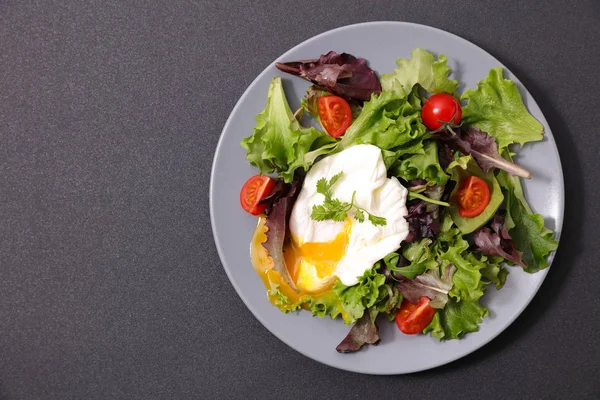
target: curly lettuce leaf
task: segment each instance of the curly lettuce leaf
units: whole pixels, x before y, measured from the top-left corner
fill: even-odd
[[[501,171],[498,177],[500,183],[506,190],[506,208],[505,225],[511,236],[517,249],[521,254],[522,262],[527,266],[523,269],[531,274],[548,267],[547,256],[558,247],[558,242],[553,239],[553,232],[544,226],[544,217],[539,214],[534,214],[525,199],[519,178],[511,176]]]
[[[400,157],[405,154],[424,154],[422,141],[426,138],[426,129],[422,122],[420,112],[420,101],[413,92],[409,94],[390,92],[383,92],[379,95],[373,95],[369,102],[365,102],[361,113],[348,129],[335,150],[340,151],[357,144],[372,144],[383,150],[384,160],[387,168]]]
[[[474,301],[479,299],[484,293],[483,282],[481,281],[482,275],[480,270],[485,268],[486,264],[479,261],[473,254],[466,251],[470,245],[464,239],[460,239],[456,246],[450,247],[448,251],[440,255],[440,259],[455,266],[456,270],[453,276],[453,286],[449,293],[451,297],[455,298],[458,301]]]
[[[497,67],[490,70],[489,75],[479,83],[475,90],[469,89],[461,96],[461,100],[468,100],[467,106],[463,107],[462,118],[466,125],[472,125],[486,132],[497,140],[499,147],[502,149],[513,143],[518,143],[522,145],[528,142],[542,140],[543,134],[543,126],[526,109],[516,85],[513,81],[503,78],[502,67]]]
[[[455,181],[456,185],[450,196],[451,202],[451,206],[449,210],[452,219],[462,233],[470,233],[482,226],[495,215],[496,211],[502,203],[504,198],[497,180],[492,172],[484,173],[471,156],[464,156],[451,163],[447,170],[451,175],[451,179]],[[480,215],[470,218],[464,218],[460,216],[456,198],[459,189],[466,178],[473,175],[485,180],[490,190],[490,201],[488,205]]]
[[[396,62],[398,66],[391,74],[385,74],[381,75],[381,83],[384,91],[399,91],[410,92],[417,83],[428,92],[433,93],[445,93],[454,94],[459,81],[447,79],[451,71],[447,64],[447,58],[443,55],[439,55],[437,61],[432,54],[425,50],[419,48],[412,50],[410,59],[399,58]]]
[[[384,275],[379,273],[375,268],[366,271],[357,284],[352,286],[346,286],[341,281],[337,280],[333,287],[332,292],[340,299],[342,307],[348,318],[344,318],[346,323],[351,323],[361,318],[366,310],[376,304],[380,298],[380,289],[384,290],[383,286],[386,279]]]
[[[482,275],[482,279],[489,283],[493,284],[498,290],[504,286],[507,276],[509,273],[508,269],[505,268],[502,263],[503,259],[502,257],[488,256],[482,256],[480,260],[486,264],[486,266],[480,270]]]
[[[423,143],[423,154],[413,154],[407,157],[400,159],[393,164],[388,171],[390,174],[408,181],[420,178],[443,186],[448,181],[448,176],[442,168],[439,162],[437,141],[433,140],[428,140]]]
[[[434,337],[443,340],[459,339],[467,333],[471,332],[475,332],[479,330],[478,326],[484,318],[488,316],[488,310],[484,307],[480,305],[478,301],[462,301],[458,302],[452,299],[450,299],[444,308],[437,311],[431,323],[424,329],[423,333],[429,333]]]
[[[301,126],[295,118],[290,108],[285,95],[280,77],[274,77],[271,83],[268,92],[267,104],[264,110],[256,116],[256,124],[253,134],[241,141],[241,145],[246,151],[246,158],[251,165],[258,167],[261,174],[266,174],[276,172],[287,182],[292,182],[295,171],[299,168],[308,169],[317,157],[330,151],[335,144],[335,140],[328,135],[312,127],[308,128]]]

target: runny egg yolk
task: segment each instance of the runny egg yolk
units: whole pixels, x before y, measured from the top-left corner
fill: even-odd
[[[334,272],[338,262],[342,259],[346,252],[352,225],[348,219],[343,230],[330,242],[323,242],[299,243],[295,240],[288,241],[284,248],[284,259],[291,277],[299,292],[294,291],[285,281],[277,271],[273,270],[273,261],[266,250],[262,245],[266,240],[266,221],[265,217],[259,217],[258,223],[251,242],[251,258],[254,267],[268,289],[276,287],[293,303],[307,296],[313,296],[323,294],[330,290],[335,280]]]

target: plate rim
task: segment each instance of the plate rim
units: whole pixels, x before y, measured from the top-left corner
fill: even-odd
[[[427,25],[412,22],[388,20],[384,21],[370,21],[346,25],[322,32],[298,43],[286,51],[266,66],[252,81],[246,88],[232,109],[221,131],[217,145],[214,152],[211,170],[209,193],[209,211],[211,223],[211,229],[221,264],[229,280],[237,294],[254,317],[262,324],[264,328],[293,350],[314,361],[340,370],[371,375],[405,375],[428,370],[452,363],[475,352],[495,339],[510,326],[525,311],[545,281],[559,247],[548,256],[548,267],[536,273],[542,277],[532,290],[530,296],[518,311],[508,318],[503,326],[482,342],[475,345],[466,352],[426,367],[416,368],[406,372],[371,372],[364,368],[347,368],[314,358],[302,350],[298,349],[276,329],[271,329],[263,318],[242,293],[224,262],[224,251],[221,242],[217,236],[215,227],[214,192],[217,158],[224,141],[224,133],[228,130],[234,115],[241,106],[251,90],[262,77],[270,71],[277,61],[282,59],[299,47],[318,40],[325,36],[341,31],[365,26],[388,25],[405,26],[434,31],[438,34],[447,35],[459,40],[498,61],[498,65],[511,74],[511,80],[527,92],[540,111],[542,122],[549,128],[544,137],[552,141],[554,151],[559,167],[559,207],[558,214],[553,231],[555,240],[560,244],[560,239],[564,220],[565,196],[564,173],[559,151],[550,126],[541,108],[531,93],[512,71],[492,54],[469,40],[445,30]]]

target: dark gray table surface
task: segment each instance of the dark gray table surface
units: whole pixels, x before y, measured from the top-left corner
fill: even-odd
[[[600,1],[378,1],[223,1],[82,1],[0,1],[0,399],[109,399],[249,398],[256,399],[501,398],[600,399],[600,234],[598,204],[600,196]],[[561,245],[554,264],[538,295],[516,322],[489,345],[456,362],[421,374],[383,377],[360,375],[329,368],[299,354],[271,335],[246,308],[227,279],[216,252],[209,221],[208,190],[212,157],[222,128],[237,99],[258,73],[287,49],[319,33],[348,24],[374,20],[398,20],[428,24],[462,36],[492,53],[519,77],[539,103],[553,131],[560,150],[566,182],[565,222]]]

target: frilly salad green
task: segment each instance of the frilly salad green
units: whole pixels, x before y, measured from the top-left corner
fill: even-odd
[[[330,52],[314,60],[276,64],[282,70],[313,83],[302,100],[302,108],[295,112],[289,107],[280,76],[272,79],[265,109],[257,116],[253,134],[241,141],[249,163],[257,168],[261,176],[252,178],[242,191],[241,198],[253,206],[251,212],[260,218],[252,245],[252,262],[267,287],[269,300],[284,312],[305,309],[320,317],[340,317],[353,328],[336,349],[343,353],[380,341],[375,318],[381,313],[397,323],[402,332],[429,334],[441,340],[457,339],[476,330],[489,311],[479,303],[490,286],[501,289],[513,264],[529,274],[548,267],[547,256],[558,247],[551,230],[545,228],[543,216],[533,213],[523,194],[519,177],[530,178],[530,173],[513,162],[509,146],[542,140],[544,127],[528,112],[514,82],[504,78],[501,67],[492,69],[476,87],[457,94],[458,81],[451,79],[446,57],[415,48],[409,59],[398,59],[396,68],[379,79],[362,58]],[[376,146],[380,151],[383,179],[401,183],[398,194],[404,191],[402,220],[396,223],[372,210],[387,213],[360,200],[355,190],[350,201],[343,189],[355,179],[350,170],[341,170],[319,180],[316,187],[306,187],[305,178],[315,164],[359,145]],[[396,245],[345,285],[340,272],[341,258],[353,244],[350,232],[395,229],[403,235]],[[310,190],[315,200],[305,222],[325,227],[340,226],[339,234],[329,242],[308,243],[300,240],[290,217],[302,190]],[[306,279],[319,281],[317,289],[307,290]]]

